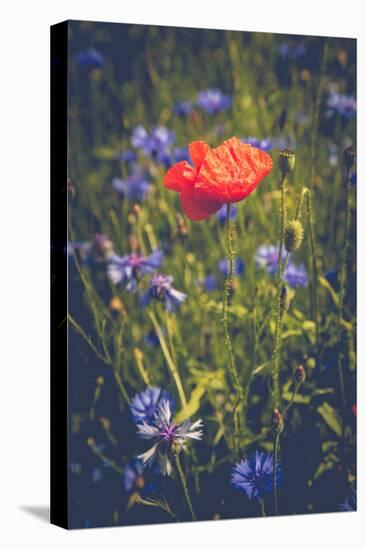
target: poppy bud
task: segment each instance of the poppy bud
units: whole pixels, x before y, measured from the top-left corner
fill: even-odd
[[[286,286],[283,286],[281,290],[280,303],[281,313],[287,312],[290,306],[290,299],[288,290]]]
[[[284,428],[284,420],[282,415],[278,409],[274,409],[273,413],[272,414],[272,428],[275,433],[279,435],[279,434],[283,432]]]
[[[281,150],[279,156],[279,168],[282,174],[287,174],[293,171],[295,165],[296,155],[294,152],[287,149],[283,150]]]
[[[304,367],[302,365],[298,365],[295,370],[294,373],[294,378],[297,383],[300,384],[304,383],[306,378],[306,375]]]
[[[303,240],[304,234],[304,230],[302,224],[299,220],[292,220],[288,221],[285,227],[284,234],[285,247],[287,252],[291,252],[295,251],[299,249]]]
[[[343,153],[343,159],[346,169],[349,170],[351,169],[354,163],[354,161],[356,157],[356,149],[352,146],[350,146],[345,149]]]

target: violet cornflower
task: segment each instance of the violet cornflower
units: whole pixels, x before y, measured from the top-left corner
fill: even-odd
[[[187,295],[184,293],[179,291],[172,287],[173,277],[171,276],[158,273],[153,276],[150,282],[150,286],[140,295],[140,305],[144,308],[154,299],[162,301],[167,312],[173,312],[187,299]]]
[[[232,100],[230,96],[222,93],[219,89],[207,89],[201,91],[198,93],[196,102],[198,106],[205,110],[208,114],[213,115],[226,110],[230,108]]]
[[[162,251],[158,249],[154,251],[151,255],[145,257],[134,252],[128,255],[122,257],[116,255],[110,256],[107,269],[108,275],[113,284],[122,284],[128,292],[133,292],[137,289],[137,285],[139,277],[148,274],[152,273],[161,265],[164,256]]]
[[[192,424],[189,419],[180,424],[175,424],[172,419],[169,401],[162,401],[154,422],[149,424],[145,422],[138,426],[138,435],[143,439],[152,440],[154,443],[151,448],[137,457],[142,460],[143,464],[148,465],[152,463],[154,459],[158,460],[160,470],[163,475],[171,475],[173,470],[171,460],[172,456],[185,449],[188,440],[200,440],[203,434],[202,429],[203,422],[201,418]]]
[[[167,391],[157,387],[150,387],[135,395],[130,404],[130,407],[134,422],[138,423],[145,422],[149,423],[154,421],[157,413],[158,413],[160,404],[164,401],[168,401],[172,409],[173,407],[173,400]]]

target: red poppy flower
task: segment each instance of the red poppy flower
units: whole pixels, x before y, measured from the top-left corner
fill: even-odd
[[[182,161],[175,164],[166,172],[164,179],[164,185],[168,188],[180,193],[182,209],[189,218],[196,221],[203,220],[219,210],[223,204],[241,201],[249,195],[272,169],[272,160],[270,156],[261,150],[250,145],[241,143],[237,138],[233,137],[212,150],[204,141],[197,141],[189,144],[189,151],[193,164],[193,168],[187,161]]]

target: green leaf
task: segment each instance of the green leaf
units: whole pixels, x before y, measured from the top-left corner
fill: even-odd
[[[192,392],[189,400],[185,409],[181,409],[176,415],[175,420],[178,423],[180,423],[192,416],[194,416],[200,407],[201,400],[206,390],[206,386],[202,385],[198,385]]]
[[[339,298],[337,294],[326,278],[319,276],[319,282],[322,287],[328,290],[332,299],[334,303],[338,308],[339,304]]]
[[[328,426],[330,428],[340,437],[342,432],[341,423],[340,417],[335,409],[325,401],[321,406],[317,407],[318,412]]]
[[[293,400],[294,403],[305,404],[305,405],[309,404],[311,400],[311,396],[307,395],[296,394],[296,395]],[[289,402],[291,401],[293,396],[293,392],[286,392],[282,394],[282,396],[284,400]]]

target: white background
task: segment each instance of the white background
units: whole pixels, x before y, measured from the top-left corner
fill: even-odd
[[[0,217],[1,291],[0,312],[1,334],[0,361],[0,547],[6,550],[15,548],[60,549],[138,548],[178,550],[184,548],[247,548],[254,546],[260,550],[265,547],[300,550],[304,548],[356,549],[364,547],[365,520],[365,405],[365,325],[364,320],[365,292],[361,283],[365,281],[365,263],[360,250],[365,250],[365,187],[363,181],[365,111],[365,40],[361,35],[362,1],[300,1],[186,0],[182,1],[136,0],[125,2],[102,0],[48,2],[37,0],[19,2],[14,0],[2,3],[1,13],[0,116],[1,155],[0,174]],[[359,38],[359,99],[358,186],[359,240],[359,336],[359,376],[358,380],[359,450],[358,513],[218,522],[192,525],[121,528],[66,532],[26,511],[26,507],[39,507],[44,517],[49,501],[49,97],[49,25],[69,18],[189,26],[341,36]]]

